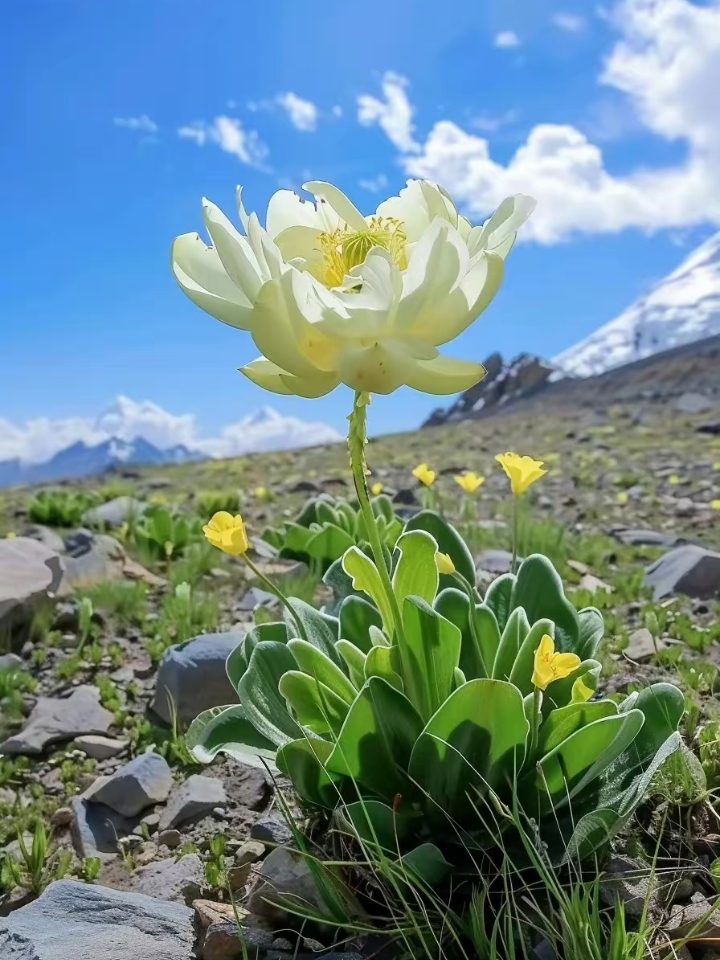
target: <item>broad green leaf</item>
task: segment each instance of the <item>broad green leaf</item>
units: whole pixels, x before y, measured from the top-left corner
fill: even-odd
[[[303,736],[302,730],[288,712],[284,697],[279,693],[278,686],[283,675],[296,667],[295,659],[286,644],[270,641],[257,644],[252,654],[248,668],[239,683],[238,690],[242,705],[248,718],[262,735],[278,746]]]
[[[383,630],[378,627],[372,626],[369,629],[369,633],[371,644],[371,652],[374,647],[389,647],[392,643]]]
[[[289,552],[295,554],[303,554],[307,553],[307,545],[314,535],[312,530],[308,527],[295,523],[288,523],[286,526],[284,540],[281,554]]]
[[[427,603],[432,605],[437,592],[439,576],[435,558],[438,551],[437,543],[431,535],[421,530],[416,530],[402,535],[397,542],[396,547],[400,554],[393,573],[392,584],[401,611],[405,600],[409,596],[419,597]]]
[[[375,676],[383,678],[394,687],[402,692],[404,687],[399,671],[400,667],[398,649],[397,647],[374,646],[365,659],[365,679]]]
[[[308,802],[331,809],[335,807],[339,798],[339,778],[330,776],[325,768],[325,764],[333,748],[332,742],[320,739],[299,739],[286,744],[277,751],[277,766],[280,771],[290,777],[297,793]]]
[[[512,611],[503,631],[492,670],[492,679],[508,680],[521,647],[531,628],[524,610],[521,606]]]
[[[561,579],[551,562],[542,554],[534,554],[524,560],[520,566],[511,596],[511,610],[523,607],[531,625],[541,618],[552,620],[556,624],[555,641],[558,652],[578,652],[579,625],[577,612],[572,604],[565,598]]]
[[[288,642],[288,646],[296,660],[300,670],[329,687],[349,705],[353,702],[357,694],[357,690],[342,670],[315,646],[302,640],[295,639]]]
[[[315,521],[318,525],[323,526],[327,524],[338,524],[339,518],[336,505],[326,501],[318,501],[316,508],[316,516]]]
[[[237,689],[240,681],[247,669],[254,649],[258,642],[271,641],[285,643],[287,639],[286,624],[275,622],[255,626],[252,630],[250,630],[238,645],[229,655],[226,661],[226,673],[232,685]]]
[[[429,888],[435,887],[447,878],[454,868],[446,861],[438,847],[430,843],[420,845],[401,858],[400,864],[403,870],[411,875]]]
[[[225,753],[248,765],[264,768],[263,759],[272,766],[275,755],[275,745],[261,735],[247,717],[241,705],[235,705],[214,707],[202,712],[191,724],[185,736],[186,745],[194,757],[201,763],[210,763],[218,753]]]
[[[357,524],[358,512],[351,504],[344,500],[339,500],[336,505],[336,509],[339,520],[339,525],[349,533],[355,536],[357,528]]]
[[[372,600],[380,612],[383,622],[388,633],[394,634],[395,628],[393,613],[383,587],[380,575],[373,561],[356,547],[351,547],[342,558],[344,571],[351,576],[353,588],[367,594]]]
[[[497,578],[488,586],[484,600],[485,605],[493,612],[501,634],[505,629],[511,610],[511,597],[516,578],[513,574],[506,573]]]
[[[338,666],[342,668],[342,662],[335,648],[335,644],[338,639],[339,621],[335,618],[317,610],[305,602],[295,597],[290,597],[289,604],[304,628],[307,641],[316,647]],[[285,608],[284,617],[289,637],[295,639],[297,632],[297,627],[289,612]]]
[[[343,639],[336,642],[336,648],[338,652],[342,657],[347,665],[350,677],[359,690],[365,682],[365,664],[366,654],[351,642]]]
[[[396,851],[412,833],[413,826],[417,826],[417,817],[410,812],[395,812],[392,807],[380,801],[370,799],[349,803],[341,809],[343,817],[362,841],[368,844],[376,844],[387,850]]]
[[[533,691],[532,677],[534,670],[534,663],[535,653],[541,642],[544,635],[548,635],[554,638],[555,625],[551,620],[541,619],[532,625],[520,647],[511,670],[509,680],[516,685],[524,696]]]
[[[349,710],[349,704],[339,696],[327,685],[300,671],[292,670],[284,674],[278,685],[279,692],[286,698],[299,722],[305,728],[321,736],[327,734],[338,735]]]
[[[302,507],[296,519],[296,523],[301,526],[308,527],[313,523],[316,523],[318,518],[317,511],[319,503],[325,503],[334,504],[334,499],[328,494],[322,493],[317,496],[309,498]]]
[[[578,729],[606,716],[614,716],[618,712],[616,704],[610,700],[601,700],[592,702],[573,704],[552,711],[541,726],[538,739],[538,755],[544,756],[558,746]]]
[[[339,611],[340,626],[339,630],[340,638],[349,641],[367,654],[372,646],[369,634],[369,626],[382,627],[382,618],[378,609],[368,601],[358,596],[351,596],[342,601]]]
[[[307,542],[306,549],[308,555],[314,559],[332,561],[342,556],[347,549],[354,544],[354,538],[347,532],[334,524],[327,524],[318,532],[313,534]]]
[[[582,660],[593,658],[604,633],[604,621],[601,612],[595,608],[589,607],[578,611],[579,632],[578,637],[578,647],[575,651]]]
[[[323,583],[332,590],[336,603],[340,603],[347,598],[355,594],[352,584],[352,579],[345,571],[343,567],[343,559],[341,556],[331,564],[323,576]]]
[[[432,801],[451,816],[465,817],[472,815],[472,803],[489,788],[504,786],[507,777],[512,780],[516,763],[521,762],[529,727],[523,711],[523,700],[517,688],[506,682],[484,678],[470,681],[452,693],[426,725],[413,750],[410,765],[410,776],[427,791]]]
[[[405,533],[416,530],[423,530],[431,535],[437,543],[439,552],[450,555],[457,572],[471,584],[475,585],[476,573],[473,557],[464,541],[456,529],[435,511],[423,510],[410,519],[405,526]],[[441,581],[441,587],[452,586],[454,581],[451,576],[442,576]]]
[[[381,494],[372,497],[370,501],[373,512],[376,518],[382,518],[388,523],[393,522],[396,518],[392,501],[386,494]]]
[[[410,796],[416,793],[406,774],[412,748],[423,727],[422,720],[407,698],[383,679],[373,677],[368,680],[351,707],[335,747],[327,763],[328,771],[351,778],[357,784],[392,804],[396,795]]]
[[[632,706],[644,714],[646,721],[634,743],[631,751],[635,763],[646,762],[677,729],[685,709],[685,700],[680,690],[672,684],[662,682],[653,684],[640,691]],[[620,712],[624,712],[625,703],[620,706]]]
[[[437,611],[452,622],[461,630],[462,638],[460,661],[460,667],[468,680],[486,676],[491,672],[500,640],[499,630],[493,613],[485,603],[475,605],[475,631],[471,630],[470,617],[470,600],[466,593],[456,588],[446,588],[437,595],[434,606]]]
[[[425,601],[409,596],[403,604],[403,635],[398,641],[402,677],[406,694],[426,722],[430,718],[451,693],[454,685],[454,672],[459,664],[461,644],[461,634],[458,628],[435,611]]]

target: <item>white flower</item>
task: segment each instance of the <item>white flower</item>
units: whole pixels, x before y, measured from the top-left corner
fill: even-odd
[[[329,183],[314,181],[303,186],[316,197],[314,204],[285,189],[275,193],[269,202],[265,230],[255,214],[247,215],[238,188],[238,206],[243,236],[214,204],[203,200],[203,216],[213,244],[207,247],[197,234],[185,234],[173,242],[173,270],[182,289],[199,307],[222,321],[250,332],[263,356],[240,369],[250,380],[276,393],[315,397],[328,393],[341,382],[358,391],[387,394],[404,384],[433,395],[458,393],[477,382],[485,372],[479,363],[445,357],[436,348],[461,334],[489,304],[502,282],[505,260],[519,227],[534,209],[533,199],[520,195],[506,199],[482,227],[472,227],[443,189],[430,181],[410,181],[398,196],[382,202],[373,216],[364,217],[341,191]]]

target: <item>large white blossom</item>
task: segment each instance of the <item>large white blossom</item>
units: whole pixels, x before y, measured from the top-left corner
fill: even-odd
[[[306,201],[291,191],[279,190],[270,200],[264,229],[255,214],[247,214],[238,188],[238,207],[243,235],[211,201],[203,200],[203,217],[212,242],[208,247],[195,232],[178,237],[173,244],[173,271],[182,289],[199,307],[224,322],[249,332],[263,356],[240,369],[249,379],[272,392],[310,397],[325,395],[342,382],[359,391],[389,394],[403,384],[431,394],[453,394],[474,385],[485,373],[479,363],[443,356],[436,348],[461,334],[489,304],[502,282],[505,261],[519,227],[533,210],[534,200],[521,194],[506,199],[483,226],[473,227],[442,188],[427,180],[411,180],[398,196],[382,202],[373,216],[365,217],[339,189],[328,183],[315,181],[304,184],[317,202]]]

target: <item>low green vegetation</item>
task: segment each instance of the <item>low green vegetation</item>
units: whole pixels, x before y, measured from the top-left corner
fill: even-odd
[[[97,499],[93,494],[89,493],[66,490],[41,491],[33,497],[28,506],[28,516],[32,522],[52,527],[68,528],[79,524],[85,511],[96,504]]]

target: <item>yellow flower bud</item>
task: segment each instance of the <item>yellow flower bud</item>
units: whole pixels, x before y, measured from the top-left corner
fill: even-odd
[[[528,456],[521,456],[512,452],[498,455],[494,458],[503,468],[510,481],[513,495],[520,496],[538,479],[548,472],[542,468],[544,461],[536,460]]]
[[[377,496],[381,493],[384,488],[382,482],[374,482],[371,487],[371,492],[373,496]]]
[[[448,575],[452,575],[455,571],[455,566],[450,556],[446,554],[438,552],[436,555],[436,563],[439,573]]]
[[[544,691],[551,682],[567,677],[581,665],[581,659],[574,653],[556,653],[553,638],[546,634],[542,639],[535,653],[532,680],[533,685],[539,689]]]
[[[627,504],[628,500],[628,495],[626,491],[620,491],[617,495],[617,500],[618,504],[623,505]]]
[[[243,520],[240,515],[233,516],[225,511],[220,511],[214,515],[203,529],[206,538],[211,544],[224,552],[233,556],[245,554],[249,548],[249,542]]]
[[[456,475],[454,478],[456,482],[462,488],[465,493],[470,494],[475,493],[484,482],[485,478],[484,477],[473,472],[466,472],[460,475]]]
[[[710,502],[710,506],[713,510],[720,511],[720,499],[715,499]]]
[[[424,486],[430,487],[435,482],[436,472],[430,469],[427,463],[420,463],[412,472],[413,476],[421,482]]]

